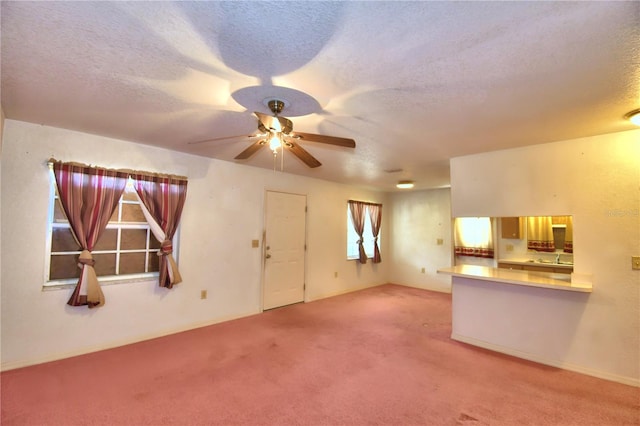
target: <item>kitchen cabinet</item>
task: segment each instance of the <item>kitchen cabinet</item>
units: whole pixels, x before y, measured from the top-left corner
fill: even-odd
[[[523,269],[523,265],[520,265],[508,263],[503,263],[499,262],[498,264],[498,268],[507,269],[517,270],[521,270]]]
[[[542,272],[557,273],[570,274],[574,271],[572,267],[555,266],[551,264],[545,265],[530,263],[525,263],[498,262],[498,268],[516,270],[533,271]]]
[[[513,239],[521,239],[521,217],[501,217],[501,234],[502,238]]]

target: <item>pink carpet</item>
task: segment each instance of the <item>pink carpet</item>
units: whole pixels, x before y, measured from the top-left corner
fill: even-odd
[[[315,302],[290,306],[250,317],[119,348],[1,373],[1,426],[26,425],[432,425],[640,425],[640,389],[513,358],[452,341],[450,295],[392,285],[387,285]]]

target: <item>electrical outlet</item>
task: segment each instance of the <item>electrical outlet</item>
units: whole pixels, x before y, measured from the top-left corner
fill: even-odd
[[[259,246],[259,240],[252,240],[252,248],[258,248]]]
[[[436,243],[438,245],[443,245],[443,239],[441,238],[437,238]]]
[[[640,256],[632,256],[632,269],[635,270],[640,270]]]
[[[514,246],[511,244],[507,244],[506,247],[506,251],[508,252],[512,252],[514,250]]]
[[[201,290],[200,299],[206,299],[207,297],[207,290]]]
[[[338,271],[334,272],[334,278],[337,278],[338,276],[338,272],[336,272]]]
[[[421,273],[423,273],[423,275],[426,271],[427,270],[423,267],[422,269],[421,267]]]

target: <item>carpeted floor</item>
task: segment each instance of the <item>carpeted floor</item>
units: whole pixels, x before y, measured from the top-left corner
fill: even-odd
[[[640,425],[640,389],[513,358],[452,341],[450,295],[392,285],[386,285],[310,303],[294,305],[246,318],[149,341],[61,361],[5,372],[1,376],[1,425],[447,425]]]

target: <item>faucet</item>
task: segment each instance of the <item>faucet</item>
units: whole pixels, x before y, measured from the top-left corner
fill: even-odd
[[[555,261],[556,264],[559,264],[560,262],[560,255],[559,252],[556,256]]]

